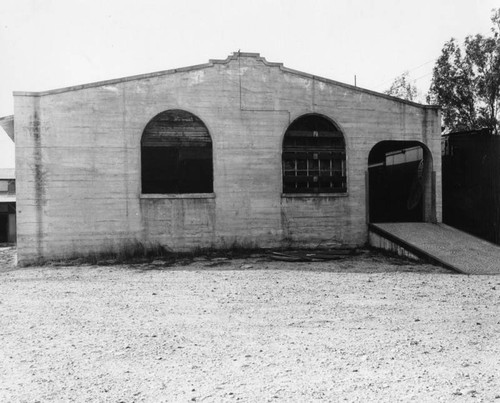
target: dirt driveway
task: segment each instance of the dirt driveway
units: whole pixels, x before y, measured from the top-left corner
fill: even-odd
[[[433,266],[416,264],[370,252],[340,261],[309,263],[285,263],[258,256],[227,260],[200,258],[165,267],[161,262],[131,265],[58,267],[36,267],[14,270],[6,257],[13,253],[3,250],[4,261],[0,276],[0,402],[70,401],[89,402],[287,401],[301,402],[322,401],[445,401],[500,401],[500,356],[500,277],[458,275]]]

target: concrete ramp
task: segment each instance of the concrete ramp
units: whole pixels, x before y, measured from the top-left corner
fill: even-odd
[[[370,245],[397,251],[404,250],[406,255],[412,255],[432,261],[437,264],[464,274],[500,274],[500,247],[487,241],[483,240],[444,224],[418,223],[378,223],[369,225],[370,237]]]

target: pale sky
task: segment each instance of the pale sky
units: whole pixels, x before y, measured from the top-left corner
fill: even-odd
[[[480,33],[489,34],[491,9],[500,5],[496,0],[222,0],[0,0],[0,117],[13,113],[12,91],[38,91],[204,63],[211,59],[224,59],[234,51],[258,52],[269,61],[283,63],[287,67],[352,84],[356,74],[358,86],[382,92],[388,88],[395,77],[408,70],[422,92],[427,93],[434,61],[439,55],[445,41],[454,36],[462,42],[466,35]]]

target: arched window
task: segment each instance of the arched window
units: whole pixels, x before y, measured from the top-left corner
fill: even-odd
[[[344,137],[338,128],[329,120],[319,115],[310,114],[302,116],[294,121],[288,128],[284,136],[282,157],[283,171],[283,193],[333,193],[346,192],[346,154]]]
[[[141,144],[142,193],[158,193],[162,194],[185,193],[213,193],[212,142],[208,130],[204,124],[197,116],[182,110],[168,110],[157,115],[148,123],[142,135]]]

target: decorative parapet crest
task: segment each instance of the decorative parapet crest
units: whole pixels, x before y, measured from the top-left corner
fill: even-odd
[[[252,58],[264,64],[265,66],[278,68],[284,72],[321,82],[338,86],[351,90],[394,101],[400,103],[427,109],[433,109],[438,110],[440,106],[432,105],[425,105],[405,100],[385,94],[344,83],[292,69],[286,67],[281,63],[268,61],[258,53],[242,52],[234,52],[225,59],[210,59],[208,63],[167,70],[144,74],[137,75],[73,86],[39,92],[34,92],[14,91],[14,96],[25,96],[38,97],[91,88],[122,83],[130,81],[146,79],[182,72],[186,72],[209,68],[219,64],[227,64],[240,58]]]

